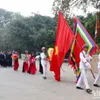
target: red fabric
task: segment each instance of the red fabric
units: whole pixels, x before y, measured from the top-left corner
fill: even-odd
[[[17,59],[15,60],[14,61],[14,69],[15,71],[18,70],[19,64],[18,59]]]
[[[29,63],[25,62],[23,64],[23,72],[28,72],[28,64]]]
[[[76,42],[74,48],[73,55],[75,59],[75,61],[79,68],[80,57],[81,56],[79,56],[81,51],[83,50],[82,47],[85,43],[85,42],[82,38],[80,34],[78,33],[76,38]],[[70,58],[70,56],[68,62],[72,65],[75,70],[76,70],[76,66],[75,65]],[[95,48],[96,50],[98,49],[96,48]],[[92,53],[94,53],[93,51]],[[94,49],[94,51],[95,51],[95,50]],[[91,53],[91,55],[92,55],[92,54]]]
[[[74,48],[74,52],[73,52],[76,62],[78,65],[79,66],[80,59],[80,55],[79,57],[81,51],[83,50],[82,47],[85,43],[83,39],[82,38],[78,32],[76,39],[75,47]]]
[[[52,59],[50,67],[50,71],[54,71],[55,75],[55,79],[58,81],[60,81],[60,69],[61,65],[63,62],[65,56],[69,49],[72,42],[74,38],[74,35],[72,31],[64,18],[61,12],[60,11],[58,21],[58,25],[56,35],[56,39],[55,46]]]
[[[31,64],[30,63],[29,73],[31,74],[35,74],[36,72],[36,68],[35,63]]]
[[[80,57],[79,59],[79,55],[82,50],[83,50],[82,47],[85,43],[86,44],[82,37],[81,37],[80,33],[77,33],[76,40],[73,51],[73,57],[72,58],[74,57],[75,59],[75,63],[73,63],[73,62],[71,58],[70,60],[70,56],[68,61],[72,66],[76,71],[76,67],[75,64],[76,63],[79,68]],[[87,34],[95,45],[93,46],[95,46],[92,51],[91,53],[90,51],[90,55],[93,55],[95,52],[96,54],[96,52],[98,49],[98,47],[91,37],[87,31]],[[74,26],[75,24],[74,29],[75,29],[74,32],[76,32],[77,20],[81,25],[83,29],[84,29],[83,25],[82,25],[78,19],[79,18],[75,18],[74,21]],[[85,30],[86,32],[86,29]],[[71,49],[72,49],[72,48],[71,47]]]
[[[35,57],[32,57],[30,60],[30,64],[29,73],[31,74],[35,74],[36,72],[35,59]]]
[[[78,25],[77,24],[77,22],[80,23],[81,26],[87,34],[87,35],[91,40],[94,44],[93,50],[90,52],[90,55],[92,55],[96,53],[98,49],[98,46],[95,42],[90,35],[86,30],[77,17],[75,18],[74,19],[74,24]],[[84,42],[85,44],[85,42],[81,36],[80,41],[77,42],[81,42],[82,39]],[[83,48],[81,46],[78,47]]]
[[[85,42],[82,38],[80,34],[78,33],[76,38],[76,42],[74,48],[73,55],[75,59],[75,62],[78,66],[79,68],[80,57],[81,56],[79,56],[81,51],[83,50],[82,47],[85,43]],[[76,70],[76,66],[75,65],[70,58],[70,56],[68,62],[72,65],[75,70]]]

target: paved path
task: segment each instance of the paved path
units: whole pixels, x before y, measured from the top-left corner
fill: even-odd
[[[48,71],[47,80],[42,79],[42,78],[39,72],[35,75],[30,75],[26,73],[25,74],[21,72],[21,66],[20,67],[18,72],[13,71],[13,69],[11,68],[0,68],[0,100],[95,100],[91,97],[94,95],[90,95],[85,92],[85,90],[80,90],[80,91],[75,89],[75,76],[71,68],[66,65],[68,64],[63,64],[63,66],[62,67],[65,72],[62,71],[62,81],[60,82],[56,82],[53,78],[53,73],[49,72],[49,69]],[[93,80],[90,73],[89,73],[88,77],[89,79],[89,83],[92,89],[96,91],[96,90],[100,90],[99,88],[95,88],[92,86]],[[22,66],[22,62],[20,62],[20,66],[21,64]],[[99,98],[98,100],[100,100]]]

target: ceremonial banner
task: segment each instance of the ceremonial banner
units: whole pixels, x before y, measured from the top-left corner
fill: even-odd
[[[71,53],[68,61],[71,65],[72,63],[72,66],[74,69],[77,76],[77,80],[78,79],[80,74],[79,65],[80,60],[79,55],[82,50],[82,46],[85,44],[87,44],[89,47],[88,53],[91,55],[93,55],[95,52],[96,54],[96,52],[98,48],[98,47],[91,37],[83,26],[78,19],[79,18],[74,18],[74,29],[75,39],[73,43],[71,49]]]
[[[58,25],[56,35],[56,42],[55,43],[53,55],[50,67],[50,70],[54,72],[55,74],[55,79],[58,81],[60,81],[60,68],[64,60],[64,58],[70,47],[74,38],[74,36],[73,32],[64,18],[61,12],[59,12],[58,23]]]

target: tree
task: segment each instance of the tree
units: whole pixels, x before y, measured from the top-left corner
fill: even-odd
[[[38,14],[35,14],[35,16],[25,17],[22,16],[18,13],[16,13],[10,12],[10,15],[8,11],[4,10],[2,10],[2,12],[0,16],[2,16],[5,18],[2,20],[0,20],[0,51],[4,50],[5,51],[17,49],[20,52],[24,52],[24,50],[27,50],[31,52],[36,52],[40,51],[42,46],[44,46],[48,48],[54,46],[55,38],[56,29],[57,25],[57,16],[56,16],[53,18],[46,16],[42,16]],[[88,14],[86,17],[82,16],[78,16],[81,22],[85,27],[92,37],[94,38],[95,28],[96,18],[95,14]],[[68,17],[67,20],[71,28],[73,29],[73,18]],[[96,43],[99,44],[100,44],[100,36],[96,39]],[[100,20],[100,16],[99,14],[99,18]],[[10,17],[7,17],[8,15]],[[5,16],[6,14],[7,16]]]
[[[88,6],[91,6],[97,9],[100,9],[100,0],[54,0],[53,7],[54,14],[56,15],[58,11],[62,11],[65,16],[68,16],[70,14],[74,7],[78,7],[76,8],[81,9],[85,12],[89,11],[88,10]]]
[[[3,28],[7,26],[5,25],[7,25],[12,21],[16,19],[20,19],[22,17],[19,13],[15,13],[7,11],[3,9],[0,9],[0,28]]]
[[[21,51],[21,52],[25,50],[33,51],[37,51],[41,50],[41,47],[44,46],[48,47],[53,45],[54,44],[55,34],[55,25],[56,27],[55,19],[53,18],[48,17],[39,15],[36,15],[32,17],[28,17],[24,18],[24,16],[21,20],[19,19],[18,21],[18,19],[11,22],[8,27],[9,41],[10,44],[9,47],[14,47],[12,48],[17,49]]]

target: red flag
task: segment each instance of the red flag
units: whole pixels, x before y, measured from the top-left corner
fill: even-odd
[[[55,75],[55,79],[58,81],[60,81],[60,69],[61,65],[63,62],[65,56],[69,49],[74,38],[74,36],[73,32],[64,18],[61,12],[59,12],[58,25],[56,35],[56,40],[55,44],[54,49],[52,60],[50,67],[50,70],[53,71],[54,71]]]

